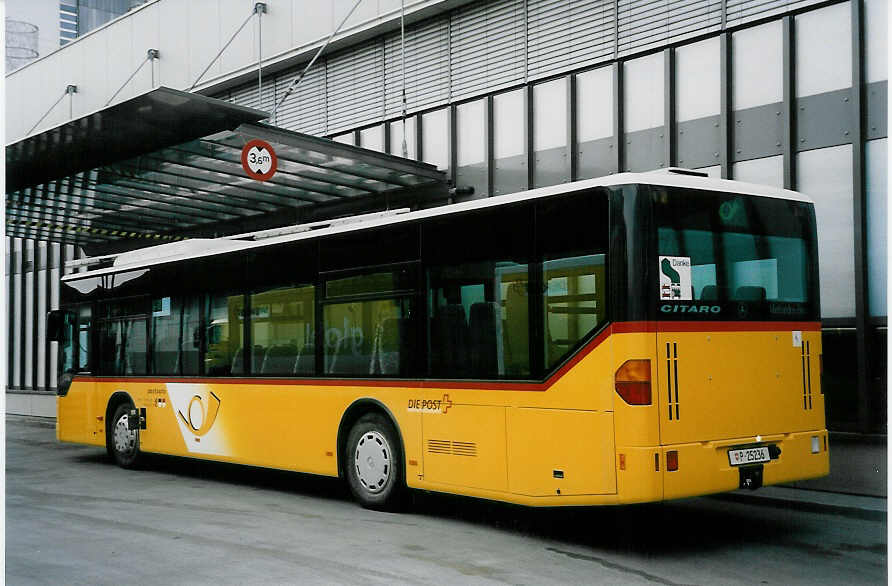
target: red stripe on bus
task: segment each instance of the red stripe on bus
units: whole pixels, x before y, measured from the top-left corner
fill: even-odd
[[[822,328],[820,322],[688,322],[674,321],[668,322],[639,321],[635,322],[617,322],[605,328],[577,352],[544,382],[455,381],[426,379],[422,380],[381,379],[305,379],[283,378],[239,378],[229,377],[207,378],[157,377],[75,377],[77,381],[118,383],[123,382],[162,383],[283,385],[352,387],[389,387],[442,389],[546,391],[591,352],[613,334],[668,332],[717,332],[778,331],[795,330],[818,331]]]

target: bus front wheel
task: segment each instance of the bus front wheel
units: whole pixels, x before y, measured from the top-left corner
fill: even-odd
[[[383,415],[376,413],[370,413],[361,417],[353,426],[348,436],[345,452],[345,469],[347,481],[354,496],[363,507],[376,510],[394,511],[400,507],[404,488],[402,457],[398,436],[392,424]]]
[[[112,419],[110,445],[110,452],[115,462],[123,468],[131,469],[136,467],[140,461],[139,438],[139,429],[129,429],[129,415],[131,408],[130,404],[125,403],[118,406]]]

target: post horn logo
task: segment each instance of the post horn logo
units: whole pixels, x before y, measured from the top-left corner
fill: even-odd
[[[186,416],[178,409],[178,414],[184,423],[189,427],[193,434],[200,437],[206,434],[212,427],[216,419],[220,406],[221,400],[212,392],[210,391],[206,406],[201,396],[197,394],[193,396],[188,405]]]

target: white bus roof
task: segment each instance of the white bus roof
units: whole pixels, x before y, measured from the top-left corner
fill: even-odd
[[[67,275],[61,280],[70,281],[150,267],[156,265],[275,245],[284,243],[429,218],[580,191],[587,188],[638,184],[676,187],[813,203],[811,199],[798,192],[757,184],[707,177],[684,170],[667,169],[642,173],[623,173],[486,198],[410,212],[391,214],[368,214],[368,220],[352,221],[332,220],[330,226],[311,230],[289,232],[283,228],[284,234],[257,240],[239,240],[238,236],[213,239],[195,239],[149,247],[99,258],[114,259],[113,265]]]

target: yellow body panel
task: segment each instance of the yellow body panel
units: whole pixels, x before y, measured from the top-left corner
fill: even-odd
[[[576,505],[642,502],[735,489],[739,473],[728,465],[727,446],[756,442],[750,428],[735,419],[737,413],[757,413],[733,408],[732,396],[721,400],[707,394],[719,381],[727,386],[738,377],[746,383],[748,399],[764,407],[759,430],[782,449],[781,458],[764,465],[765,484],[823,475],[830,468],[827,450],[811,454],[811,436],[826,437],[819,383],[812,388],[812,409],[802,409],[802,395],[773,399],[789,389],[766,386],[758,376],[746,372],[752,365],[777,363],[782,381],[792,381],[795,360],[771,341],[790,332],[743,332],[714,334],[710,340],[704,332],[658,333],[646,327],[629,333],[602,333],[554,379],[544,384],[480,383],[311,381],[216,379],[75,379],[67,394],[58,398],[58,437],[61,441],[105,445],[105,417],[109,400],[115,392],[126,392],[138,408],[146,408],[146,429],[139,434],[143,451],[223,461],[334,476],[338,474],[338,430],[344,414],[357,400],[372,399],[391,413],[403,443],[408,486],[531,505]],[[661,349],[670,334],[686,356],[705,355],[698,370],[693,359],[680,365],[678,378],[686,382],[679,400],[685,412],[669,424],[660,385]],[[629,406],[614,392],[613,375],[629,359],[652,360],[653,403],[645,406]],[[752,356],[747,369],[721,356],[739,345]],[[820,340],[819,332],[804,332],[811,345],[812,369],[817,369]],[[665,471],[665,451],[679,451],[679,471]],[[702,426],[705,435],[693,441],[685,437],[700,432],[693,426]],[[722,351],[714,350],[718,337],[722,337]]]

